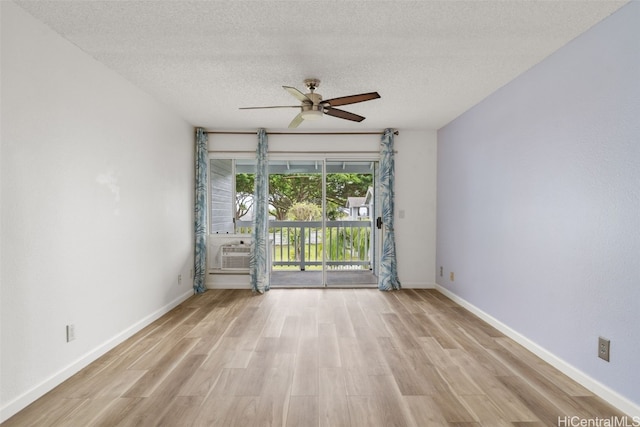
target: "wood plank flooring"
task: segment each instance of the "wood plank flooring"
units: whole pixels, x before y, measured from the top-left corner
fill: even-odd
[[[211,290],[192,298],[117,347],[1,425],[6,426],[323,426],[385,426],[555,426],[568,415],[585,419],[621,417],[621,413],[435,290],[405,290],[385,293],[374,289],[274,289],[261,296],[245,290]]]

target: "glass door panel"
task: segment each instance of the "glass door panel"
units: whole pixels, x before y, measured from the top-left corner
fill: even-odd
[[[326,160],[325,195],[326,208],[325,213],[325,282],[327,286],[370,286],[377,284],[376,267],[378,238],[375,226],[376,211],[375,188],[375,177],[377,166],[376,161]]]
[[[323,186],[322,161],[296,160],[269,160],[269,209],[270,213],[269,230],[272,253],[271,287],[324,287],[323,262]]]

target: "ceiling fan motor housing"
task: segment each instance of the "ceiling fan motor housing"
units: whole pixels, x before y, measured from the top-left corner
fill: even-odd
[[[309,102],[304,102],[301,104],[304,112],[306,106],[307,107],[311,107],[308,109],[318,110],[316,109],[321,109],[321,105],[320,104],[322,100],[322,96],[319,94],[311,92],[304,95],[312,101],[312,104],[309,104]]]
[[[318,94],[311,92],[312,93],[305,94],[313,103],[305,102],[301,103],[301,111],[302,117],[306,120],[312,120],[321,118],[324,108],[320,103],[322,100],[322,95]]]

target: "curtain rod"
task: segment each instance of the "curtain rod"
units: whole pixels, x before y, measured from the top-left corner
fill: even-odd
[[[332,155],[349,154],[380,154],[380,151],[335,151],[319,150],[297,151],[273,151],[269,150],[268,153],[271,154],[328,154]],[[244,153],[254,153],[255,155],[255,150],[208,150],[209,153],[227,154]],[[398,151],[394,151],[394,153],[398,153]]]
[[[379,135],[384,134],[384,131],[378,132],[275,132],[267,131],[266,134],[277,135]],[[257,131],[254,132],[250,131],[206,131],[203,133],[210,134],[216,134],[239,135],[244,134],[253,135],[257,134]],[[395,130],[393,135],[399,135],[399,131]]]

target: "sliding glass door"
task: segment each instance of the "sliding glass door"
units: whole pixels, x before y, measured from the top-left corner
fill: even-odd
[[[377,283],[376,270],[378,239],[374,221],[376,217],[375,180],[377,161],[333,160],[320,159],[316,160],[270,160],[270,239],[272,246],[272,267],[271,286],[278,287],[372,286]]]

